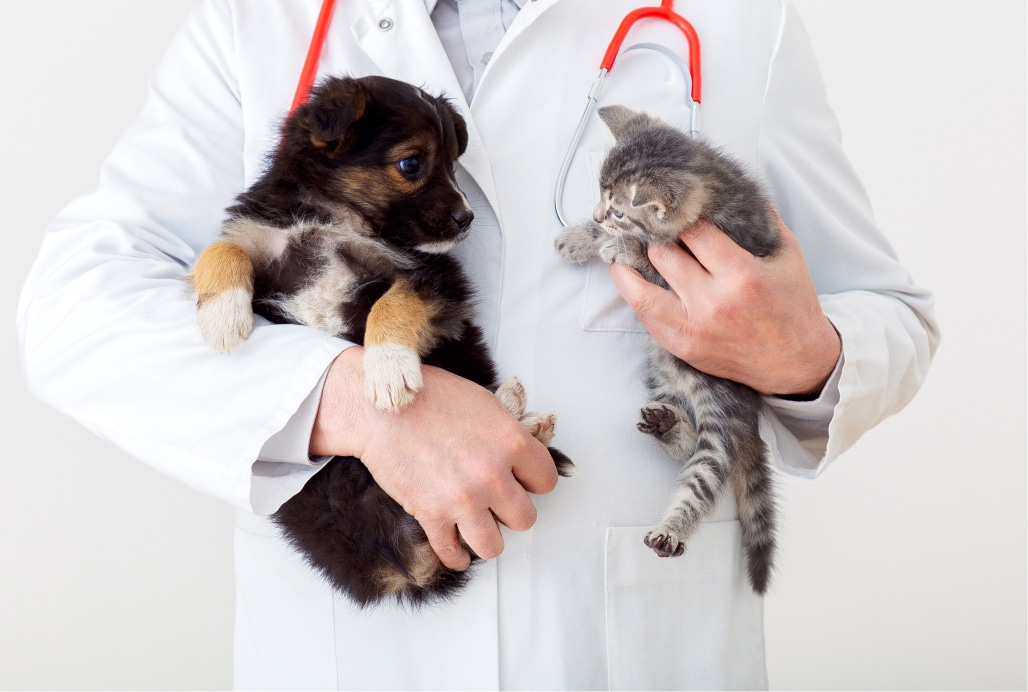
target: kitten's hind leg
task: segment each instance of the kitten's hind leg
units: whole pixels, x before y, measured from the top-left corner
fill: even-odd
[[[643,420],[639,425],[640,429],[655,435],[672,456],[685,464],[679,478],[677,491],[666,509],[660,524],[647,534],[643,542],[661,557],[676,557],[684,554],[685,544],[704,518],[710,514],[726,482],[727,466],[721,444],[710,439],[709,432],[701,443],[693,428],[676,409],[656,401],[643,409]]]
[[[696,434],[693,427],[678,409],[664,402],[654,401],[643,407],[640,412],[641,420],[636,426],[640,431],[654,436],[660,441],[672,458],[684,462],[690,458],[696,446]]]

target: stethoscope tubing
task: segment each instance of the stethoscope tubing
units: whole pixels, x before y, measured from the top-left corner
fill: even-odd
[[[619,25],[602,59],[599,74],[589,91],[586,105],[561,165],[555,188],[554,205],[557,216],[563,227],[568,225],[563,209],[563,195],[568,173],[586,127],[596,109],[603,86],[618,56],[623,52],[639,48],[659,51],[673,59],[690,82],[690,134],[695,135],[699,128],[699,105],[702,99],[701,56],[698,34],[690,22],[673,11],[673,0],[661,0],[661,5],[654,7],[642,7],[630,12]],[[679,57],[666,48],[657,44],[637,44],[621,52],[621,47],[634,23],[647,18],[655,18],[670,22],[681,30],[686,38],[689,50],[689,61],[687,69]],[[290,110],[292,112],[306,101],[315,80],[336,5],[336,0],[323,0]]]
[[[306,101],[315,80],[336,4],[336,0],[323,0],[316,24],[290,109],[290,113]]]
[[[586,127],[596,109],[603,86],[618,56],[626,52],[637,49],[655,50],[669,57],[679,68],[689,82],[690,122],[689,134],[694,137],[698,134],[700,125],[699,108],[702,99],[701,54],[698,34],[690,22],[673,11],[673,0],[662,0],[659,7],[644,7],[631,11],[620,23],[601,61],[600,72],[589,91],[586,105],[560,167],[554,192],[554,210],[562,226],[569,226],[563,207],[564,189],[570,168]],[[685,66],[680,57],[662,45],[649,43],[636,44],[622,51],[621,47],[632,26],[640,19],[655,18],[670,22],[684,34],[689,48],[689,65]]]

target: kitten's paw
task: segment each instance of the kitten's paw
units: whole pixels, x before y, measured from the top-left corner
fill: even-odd
[[[685,547],[684,542],[675,536],[673,532],[664,527],[660,527],[648,533],[643,542],[656,553],[660,557],[676,557],[681,556],[684,552]]]
[[[520,419],[524,416],[527,402],[527,394],[520,380],[516,377],[510,377],[499,386],[496,391],[495,396],[514,417]]]
[[[200,332],[206,341],[222,353],[230,351],[247,339],[253,328],[252,294],[244,288],[235,288],[223,292],[215,296],[208,297],[198,302],[196,322]]]
[[[637,424],[637,428],[642,432],[656,436],[660,436],[671,430],[681,420],[678,414],[673,408],[658,402],[653,402],[642,408],[640,412],[642,420]]]
[[[645,245],[639,240],[629,236],[612,236],[600,245],[598,252],[599,257],[608,264],[616,262],[637,269],[641,269],[649,264]]]
[[[592,221],[576,224],[567,227],[555,238],[554,245],[566,263],[575,264],[582,264],[597,256],[597,249],[602,239],[606,234],[602,227]]]
[[[387,342],[382,344],[365,347],[363,361],[366,395],[375,406],[384,411],[397,412],[412,402],[416,394],[423,386],[420,358],[414,350],[398,344]]]

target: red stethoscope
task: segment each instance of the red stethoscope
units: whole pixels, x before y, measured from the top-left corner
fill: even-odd
[[[673,11],[673,0],[662,0],[659,6],[642,7],[630,12],[619,25],[600,63],[600,72],[589,91],[586,105],[561,167],[555,190],[555,210],[562,225],[567,225],[562,206],[563,189],[571,163],[588,121],[594,112],[604,83],[621,51],[622,44],[633,25],[641,19],[654,18],[669,22],[681,30],[688,44],[689,56],[687,68],[681,59],[663,46],[645,43],[632,46],[623,52],[635,49],[656,50],[673,59],[690,82],[689,106],[691,115],[690,135],[699,131],[699,108],[702,92],[700,60],[700,46],[697,33],[690,22]],[[315,79],[337,0],[323,0],[315,28],[291,107],[291,111],[306,101]]]

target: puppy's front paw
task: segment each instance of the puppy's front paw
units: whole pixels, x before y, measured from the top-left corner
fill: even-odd
[[[495,395],[497,398],[512,415],[520,420],[523,416],[526,408],[527,396],[526,392],[522,384],[518,378],[512,376],[502,383],[496,390]]]
[[[397,412],[413,401],[415,395],[423,386],[420,358],[414,350],[398,344],[387,342],[379,345],[366,346],[363,359],[366,395],[375,406],[384,411]]]
[[[536,439],[545,445],[549,445],[555,433],[556,418],[555,414],[547,412],[543,413],[526,411],[527,401],[527,394],[522,384],[517,377],[510,377],[496,389],[495,396],[504,406],[519,422],[524,430]]]
[[[198,301],[196,323],[205,340],[220,352],[228,352],[235,348],[247,338],[253,329],[252,294],[242,287],[224,291],[218,295],[206,297]]]
[[[548,447],[555,435],[556,415],[550,412],[527,412],[520,419],[520,423],[523,429],[527,432],[534,438]]]
[[[555,239],[554,245],[565,262],[573,264],[582,264],[597,256],[597,250],[602,239],[606,234],[602,227],[593,221],[567,226]]]

